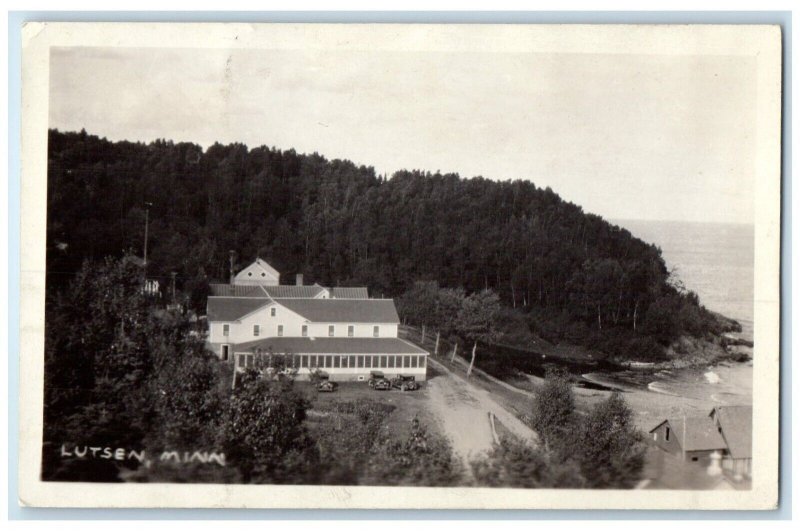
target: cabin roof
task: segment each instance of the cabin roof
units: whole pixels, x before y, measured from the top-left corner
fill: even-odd
[[[721,430],[721,434],[727,444],[728,449],[732,457],[736,459],[748,458],[752,458],[752,406],[717,406],[709,415],[710,420],[716,417]]]
[[[428,354],[426,351],[414,345],[399,338],[331,338],[273,337],[239,344],[234,348],[234,352],[256,352],[259,348],[263,352],[304,354],[410,354]]]
[[[684,451],[721,450],[725,449],[727,445],[719,433],[715,424],[709,417],[690,417],[684,418],[674,418],[665,420],[652,429],[651,433],[661,427],[664,423],[668,423],[671,430]]]

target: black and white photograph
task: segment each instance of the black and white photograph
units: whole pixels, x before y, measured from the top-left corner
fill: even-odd
[[[637,26],[102,24],[36,24],[26,29],[23,114],[31,156],[23,157],[23,356],[20,388],[25,388],[21,461],[32,474],[27,504],[85,506],[461,507],[558,507],[769,508],[777,500],[781,34],[775,26]]]

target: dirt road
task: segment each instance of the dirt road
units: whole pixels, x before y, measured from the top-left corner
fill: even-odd
[[[441,429],[450,440],[454,450],[465,463],[490,449],[494,441],[490,421],[490,413],[516,436],[533,444],[537,444],[537,436],[531,429],[495,401],[488,392],[451,373],[445,367],[431,360],[437,370],[435,375],[426,383],[431,410],[440,421]]]

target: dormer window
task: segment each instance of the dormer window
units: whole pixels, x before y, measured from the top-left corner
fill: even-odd
[[[256,338],[257,337],[260,335],[260,325],[256,324],[253,327],[253,334]]]
[[[329,325],[328,330],[328,336],[330,337],[334,337],[335,328],[334,325]]]
[[[373,329],[373,337],[378,338],[380,334],[380,327],[378,326],[374,326]]]
[[[348,328],[348,337],[354,337],[354,327],[353,325],[349,325]]]
[[[302,337],[307,337],[308,335],[308,326],[306,325],[302,325],[301,331]]]

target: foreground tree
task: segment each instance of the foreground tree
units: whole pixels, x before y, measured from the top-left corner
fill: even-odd
[[[224,413],[222,430],[225,452],[230,462],[240,471],[244,483],[313,483],[318,457],[316,449],[303,424],[308,404],[292,387],[292,381],[265,379],[256,370],[249,370],[243,375],[229,401],[228,409]]]
[[[574,395],[566,372],[548,371],[544,384],[535,395],[532,417],[533,427],[548,450],[564,457],[572,454],[571,449],[574,443],[576,429],[575,406]]]
[[[615,392],[606,400],[594,406],[582,424],[579,439],[579,456],[581,469],[589,487],[596,488],[631,488],[639,482],[644,464],[645,447],[642,436],[633,423],[632,412],[619,393]]]
[[[412,421],[409,437],[403,440],[387,440],[380,443],[370,457],[364,479],[364,484],[371,485],[443,486],[452,486],[458,484],[463,476],[463,468],[454,456],[451,448],[447,441],[429,433],[416,417]]]
[[[582,488],[586,483],[576,462],[561,462],[544,449],[534,448],[524,442],[514,438],[503,438],[499,443],[494,445],[485,457],[476,459],[471,463],[473,474],[478,486],[523,488]]]

